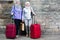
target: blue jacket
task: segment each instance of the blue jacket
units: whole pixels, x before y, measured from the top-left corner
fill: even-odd
[[[22,7],[19,8],[15,6],[12,6],[11,14],[12,12],[13,14],[13,19],[22,19]]]

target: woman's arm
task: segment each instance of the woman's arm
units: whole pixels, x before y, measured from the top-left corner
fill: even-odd
[[[32,15],[36,15],[32,7],[31,6],[31,12],[34,14]]]
[[[14,13],[14,6],[12,6],[11,13],[12,16]]]

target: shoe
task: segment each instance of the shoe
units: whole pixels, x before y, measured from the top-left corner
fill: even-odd
[[[26,37],[29,37],[28,33],[27,35],[26,33]]]
[[[16,35],[17,39],[19,36],[20,35]]]
[[[26,34],[26,37],[28,37],[28,34]]]

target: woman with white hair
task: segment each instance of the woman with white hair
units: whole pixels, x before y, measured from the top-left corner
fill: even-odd
[[[14,0],[14,5],[12,7],[11,14],[13,17],[14,22],[16,26],[16,35],[20,34],[19,33],[19,30],[20,24],[22,21],[22,8],[20,2],[20,0]]]
[[[26,29],[26,34],[27,32],[26,36],[29,36],[29,27],[31,26],[32,22],[32,15],[30,14],[34,14],[35,16],[35,14],[30,4],[30,2],[25,2],[25,8],[23,8],[23,14],[24,18],[23,16],[23,21],[25,21]]]

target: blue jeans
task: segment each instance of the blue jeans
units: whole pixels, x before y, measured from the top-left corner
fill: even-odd
[[[26,33],[29,34],[30,27],[32,23],[32,19],[25,19],[25,23],[26,29]]]

